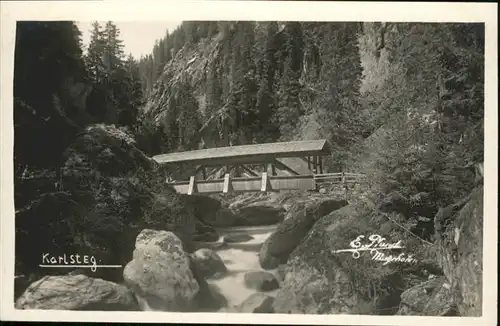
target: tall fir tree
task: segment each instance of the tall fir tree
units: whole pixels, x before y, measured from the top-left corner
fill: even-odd
[[[90,41],[85,60],[91,76],[96,83],[100,82],[103,76],[105,67],[104,65],[105,47],[106,47],[105,32],[100,23],[95,20],[92,24],[92,28],[90,32]]]

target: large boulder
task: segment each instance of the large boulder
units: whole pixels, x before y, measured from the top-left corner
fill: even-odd
[[[246,313],[273,313],[274,311],[272,306],[274,299],[273,297],[260,293],[255,293],[250,296],[247,299],[234,308],[237,312]]]
[[[401,288],[407,288],[406,278],[410,271],[419,268],[414,260],[387,263],[373,259],[374,253],[362,251],[358,257],[351,252],[337,252],[337,250],[349,249],[352,242],[360,235],[368,236],[380,233],[379,225],[370,218],[371,210],[367,207],[351,204],[334,211],[318,220],[307,235],[289,256],[285,270],[285,278],[278,291],[273,306],[276,313],[327,314],[372,314],[395,313],[400,300]],[[403,252],[407,257],[414,253],[395,249],[386,255],[398,255]],[[394,243],[401,239],[388,238],[385,242]]]
[[[287,213],[286,219],[281,223],[276,231],[266,240],[259,253],[259,261],[263,269],[271,269],[275,268],[280,264],[286,263],[289,255],[303,239],[317,220],[323,216],[346,205],[347,201],[325,198],[299,201],[294,204]]]
[[[246,234],[230,234],[223,237],[223,242],[226,243],[238,243],[247,242],[253,239],[254,239],[254,237],[250,235]]]
[[[213,197],[194,194],[195,195],[188,196],[187,199],[189,203],[193,208],[194,213],[198,220],[202,221],[205,224],[212,225],[216,222],[217,216],[217,212],[222,208],[221,201]]]
[[[203,276],[205,278],[220,277],[227,273],[227,268],[219,255],[215,251],[206,248],[202,248],[197,250],[191,254],[191,259]]]
[[[234,211],[238,211],[239,209],[252,204],[260,202],[275,202],[275,201],[271,194],[265,193],[242,193],[235,197],[229,202],[227,206],[230,210]]]
[[[411,288],[402,293],[401,298],[401,304],[397,315],[413,315],[436,316],[450,316],[455,315],[455,311],[453,301],[450,284],[447,281],[445,277],[436,277]]]
[[[206,222],[215,227],[226,227],[233,226],[238,217],[231,209],[227,208],[221,208],[216,214],[215,219],[214,221],[208,222]]]
[[[280,205],[276,203],[267,201],[261,201],[248,204],[233,211],[233,213],[237,218],[233,225],[244,226],[248,226],[269,225],[276,224],[284,220],[285,213],[285,209]]]
[[[249,271],[244,276],[244,282],[246,287],[260,291],[271,291],[277,289],[279,286],[278,280],[276,278],[272,273],[264,271]]]
[[[479,186],[469,196],[455,204],[439,210],[435,217],[435,232],[438,251],[437,257],[445,275],[450,282],[454,300],[458,308],[460,316],[482,316],[482,296],[483,258],[483,187]]]
[[[214,242],[218,240],[219,236],[216,230],[211,226],[205,223],[198,219],[195,220],[196,234],[195,233],[192,237],[193,242],[194,241],[201,242]]]
[[[183,249],[181,240],[171,232],[144,229],[137,237],[133,254],[133,260],[127,264],[123,272],[125,282],[130,289],[147,302],[148,306],[154,310],[167,311],[191,311],[195,305],[194,301],[200,289],[199,285],[193,274],[189,256]]]
[[[279,283],[283,282],[285,278],[286,274],[286,264],[281,264],[274,270],[274,274]]]
[[[198,312],[207,311],[217,311],[222,308],[227,306],[227,300],[222,294],[217,286],[208,283],[205,278],[202,272],[199,268],[199,265],[195,263],[191,257],[190,261],[191,265],[191,270],[195,278],[199,285],[200,289],[197,294],[194,300],[193,308]]]
[[[282,264],[286,263],[286,257],[275,256],[270,254],[269,248],[270,244],[269,237],[262,245],[258,254],[259,262],[260,266],[264,269],[268,270],[273,269],[277,267],[281,264]],[[270,237],[274,235],[272,233]]]
[[[99,310],[130,311],[139,310],[138,304],[132,292],[124,286],[100,279],[92,278],[82,275],[65,275],[63,276],[46,276],[31,284],[17,300],[15,304],[16,309],[42,309],[65,310]]]

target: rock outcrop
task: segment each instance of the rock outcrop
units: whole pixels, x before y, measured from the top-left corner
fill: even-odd
[[[189,256],[183,249],[180,239],[171,232],[145,229],[137,237],[132,261],[127,264],[123,272],[125,282],[131,290],[146,301],[149,307],[155,310],[168,311],[191,311],[195,306],[195,299],[200,287],[191,270],[191,265]]]
[[[409,289],[402,293],[401,298],[401,303],[397,315],[410,315],[433,316],[451,316],[455,315],[455,309],[453,301],[450,282],[449,284],[445,277],[436,277],[426,282],[420,284]]]
[[[271,225],[279,223],[284,220],[285,213],[285,209],[281,205],[271,202],[265,201],[263,202],[254,202],[234,210],[233,209],[233,213],[237,218],[233,225],[240,226],[248,226],[267,225]]]
[[[483,256],[483,187],[479,186],[470,195],[457,203],[439,210],[435,217],[436,243],[438,250],[437,258],[442,269],[451,286],[451,293],[453,293],[453,299],[458,308],[460,316],[481,316],[482,312]]]
[[[220,277],[227,273],[227,268],[222,260],[218,254],[212,250],[207,248],[203,248],[197,250],[191,254],[191,258],[193,262],[196,266],[204,278]]]
[[[279,286],[278,280],[276,278],[272,273],[264,271],[249,271],[244,276],[244,282],[246,287],[260,291],[271,291],[277,289]]]
[[[268,196],[251,196],[243,194],[235,197],[233,203],[222,203],[216,198],[205,196],[194,196],[198,199],[191,200],[197,208],[196,213],[200,220],[209,225],[215,227],[246,226],[268,225],[277,224],[283,220],[286,211],[282,205],[274,201],[274,199]]]
[[[350,243],[360,235],[378,234],[379,227],[368,218],[371,210],[351,204],[343,207],[319,219],[314,225],[307,235],[291,254],[285,268],[285,279],[281,283],[273,306],[276,313],[338,314],[373,314],[390,313],[390,309],[398,308],[401,292],[397,289],[405,286],[404,273],[405,264],[414,269],[411,263],[400,262],[389,264],[374,260],[370,252],[361,252],[359,257],[353,257],[351,252],[334,252],[338,250],[350,248]]]
[[[15,304],[16,309],[42,309],[65,310],[89,310],[130,311],[139,310],[138,304],[132,292],[124,286],[100,279],[92,278],[82,275],[66,275],[62,276],[46,276],[31,284],[21,296],[17,300]]]
[[[202,221],[206,228],[205,233],[209,233],[208,226],[217,226],[217,215],[218,211],[223,207],[220,201],[214,197],[201,195],[192,195],[186,197],[188,202],[193,209],[194,214],[199,221]]]
[[[259,262],[264,269],[271,269],[275,268],[280,264],[286,263],[287,259],[290,254],[307,234],[316,221],[323,216],[335,210],[347,205],[347,201],[324,198],[317,199],[311,198],[312,199],[299,201],[294,204],[287,213],[286,219],[281,223],[276,231],[266,240],[259,253]]]
[[[255,293],[249,297],[239,305],[235,308],[238,312],[247,313],[274,313],[272,306],[274,298],[261,293]]]
[[[223,241],[225,243],[237,243],[246,242],[251,240],[254,239],[251,235],[245,234],[229,234],[231,235],[224,236]]]

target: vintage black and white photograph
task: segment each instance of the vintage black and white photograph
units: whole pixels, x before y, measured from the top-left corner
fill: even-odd
[[[390,316],[483,317],[483,270],[485,150],[485,24],[481,22],[393,22],[387,21],[205,20],[154,21],[114,20],[32,20],[16,22],[13,87],[13,168],[15,217],[14,306],[17,310],[188,312]]]

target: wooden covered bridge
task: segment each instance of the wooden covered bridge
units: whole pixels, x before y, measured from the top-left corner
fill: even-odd
[[[177,170],[174,178],[169,177],[167,180],[178,192],[190,194],[197,193],[219,193],[238,192],[296,190],[316,190],[318,182],[347,182],[357,179],[357,175],[342,173],[323,174],[323,157],[330,154],[326,140],[316,140],[312,141],[299,141],[223,147],[157,155],[152,158],[164,167]]]

